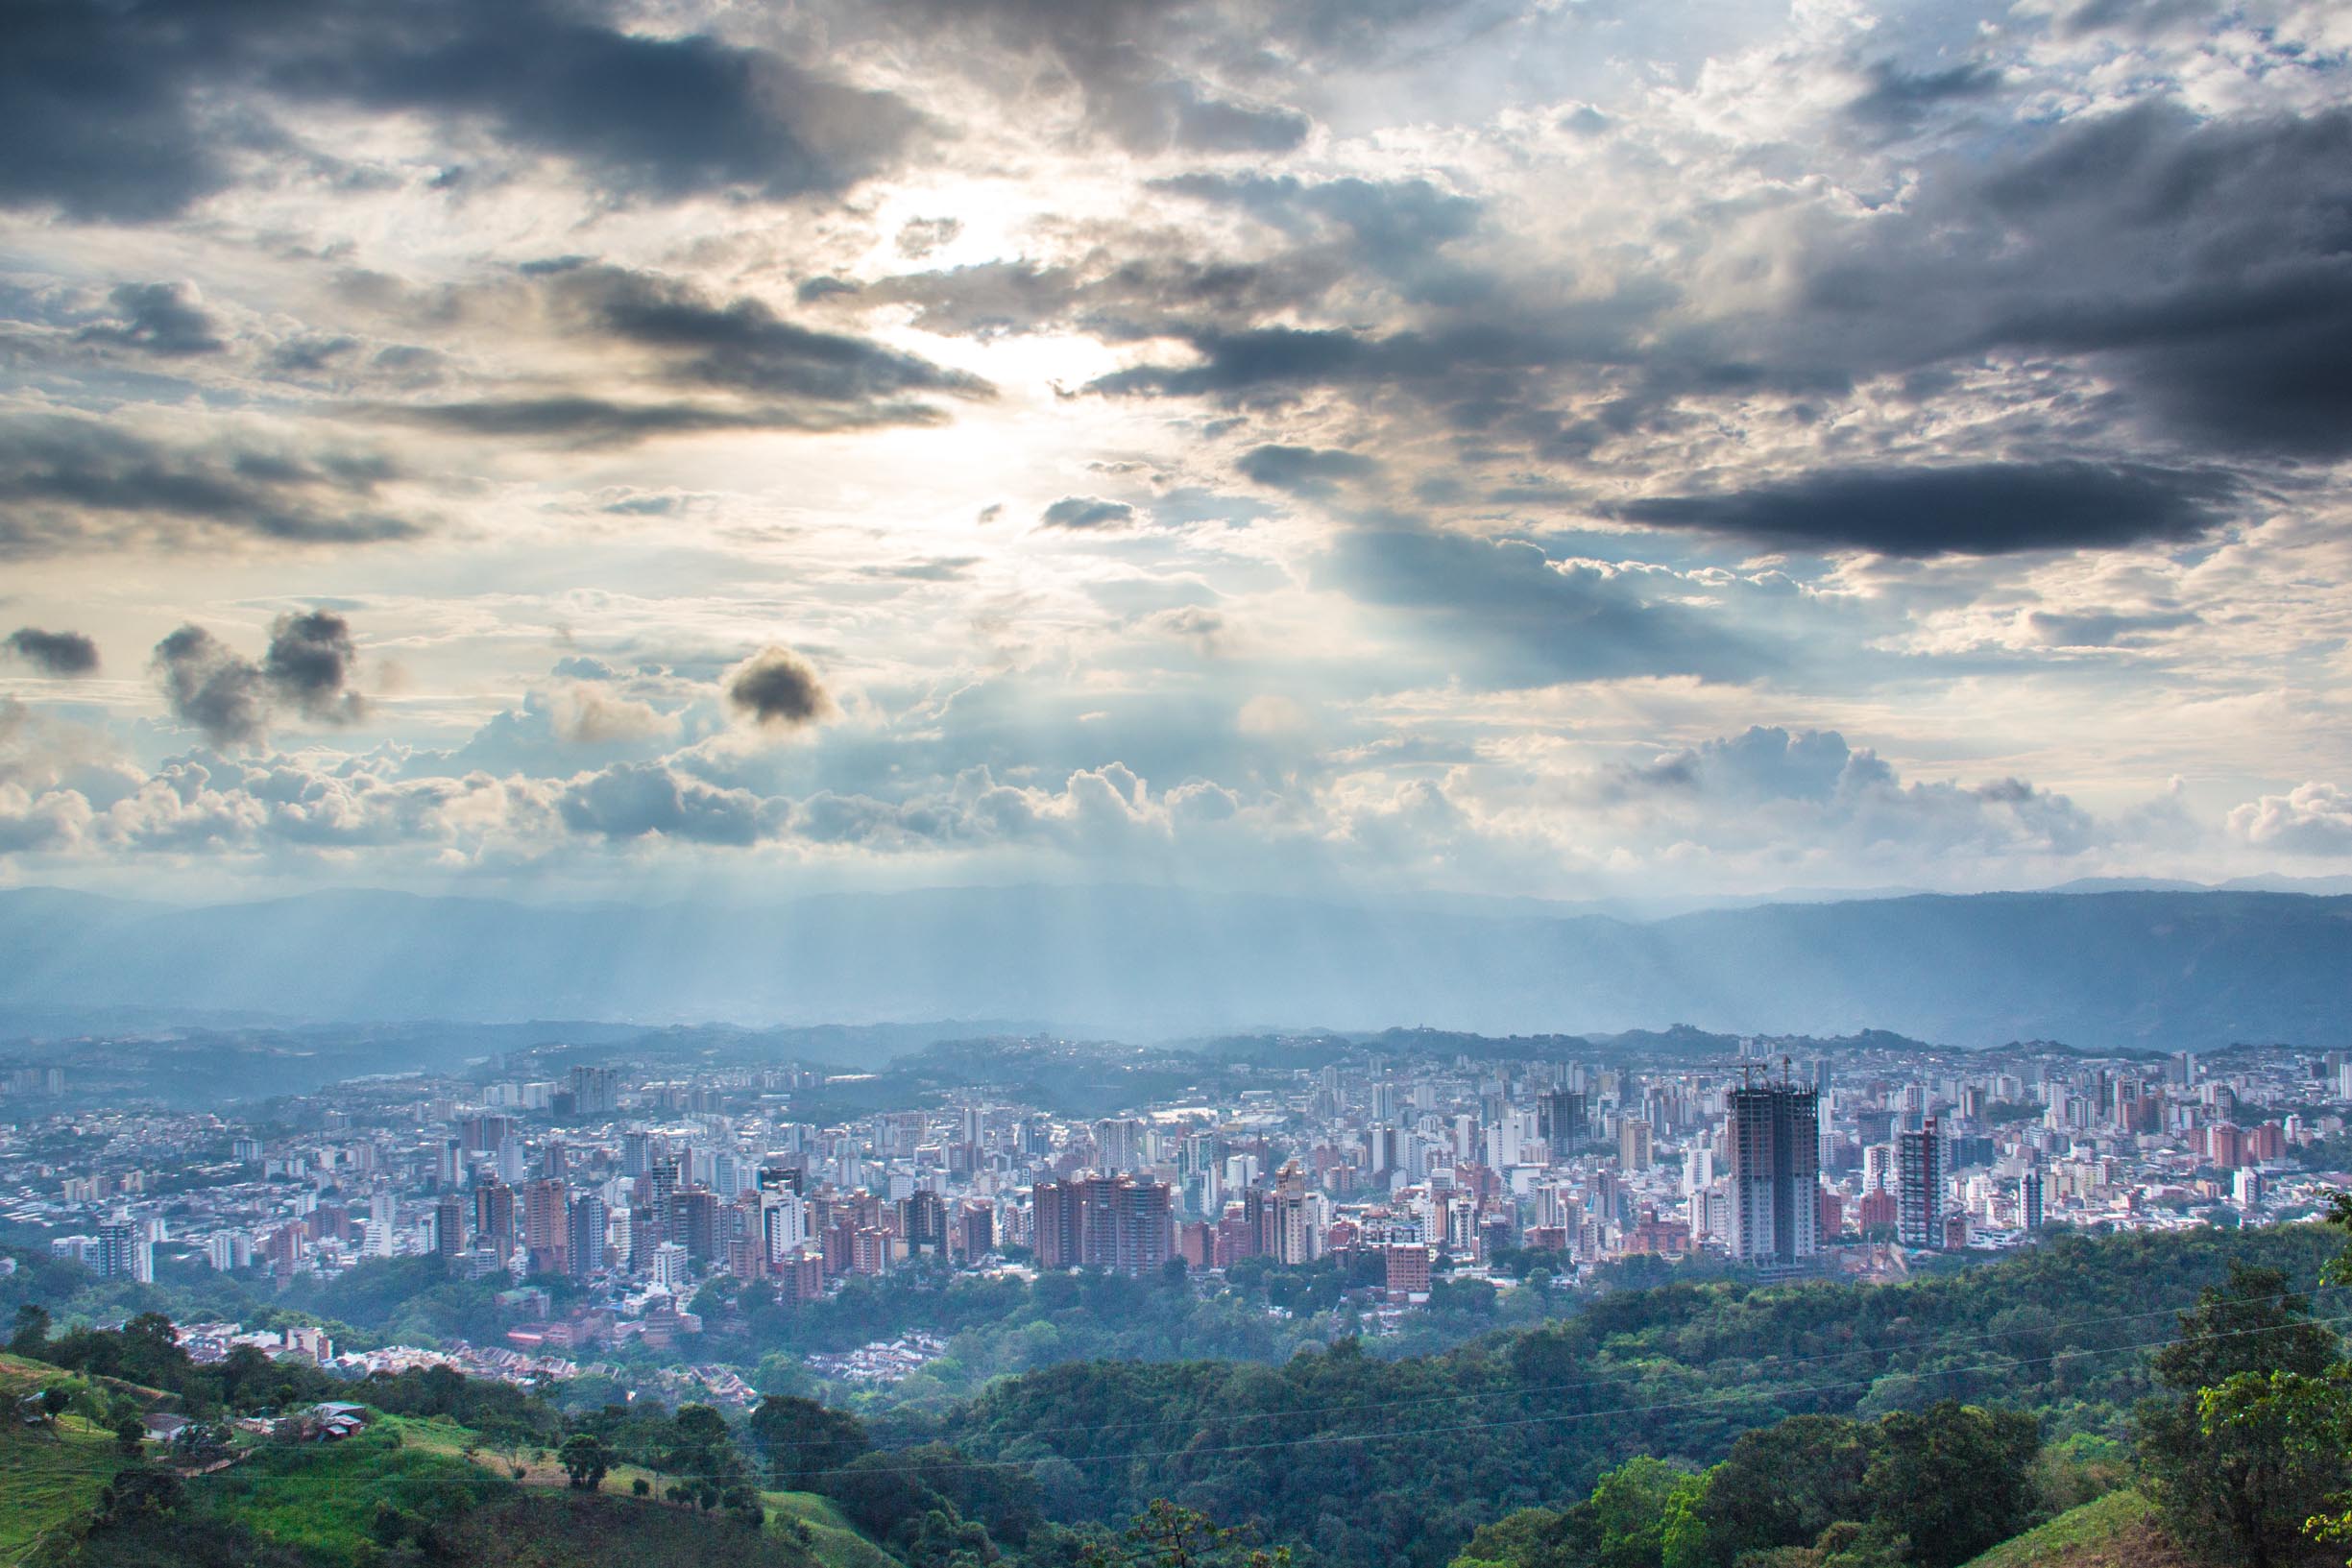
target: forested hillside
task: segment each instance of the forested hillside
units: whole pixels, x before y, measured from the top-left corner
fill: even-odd
[[[2175,1334],[2174,1316],[2238,1260],[2280,1266],[2297,1286],[2311,1287],[2341,1241],[2333,1230],[2305,1226],[2260,1232],[2066,1238],[2015,1260],[1898,1286],[1709,1284],[1611,1294],[1566,1320],[1491,1337],[1446,1354],[1384,1363],[1346,1342],[1273,1367],[1221,1363],[1074,1364],[1000,1382],[932,1430],[878,1428],[885,1440],[936,1435],[976,1458],[1022,1462],[1051,1517],[1116,1520],[1163,1496],[1224,1519],[1258,1518],[1269,1536],[1352,1565],[1441,1565],[1482,1525],[1516,1508],[1582,1497],[1605,1471],[1638,1456],[1702,1465],[1722,1459],[1741,1434],[1799,1413],[1869,1417],[1953,1399],[2032,1413],[2046,1441],[2079,1433],[2124,1436],[2131,1405],[2152,1388],[2146,1357]]]
[[[2275,1566],[2315,1560],[2301,1524],[2340,1489],[2352,1411],[2342,1397],[2340,1218],[2336,1226],[2062,1238],[2010,1260],[1889,1286],[1709,1281],[1603,1292],[1567,1317],[1500,1331],[1443,1353],[1379,1360],[1350,1338],[1275,1363],[1092,1361],[1001,1379],[964,1403],[845,1409],[775,1393],[740,1420],[706,1407],[556,1400],[440,1371],[345,1383],[242,1349],[218,1367],[191,1364],[160,1317],[58,1331],[36,1308],[20,1313],[11,1350],[63,1380],[48,1440],[72,1460],[46,1495],[59,1515],[26,1538],[56,1563],[441,1561],[504,1565],[516,1532],[564,1545],[546,1563],[696,1560],[813,1568],[1279,1568],[1273,1550],[1330,1568],[1944,1568],[2129,1483],[2140,1484],[2169,1534],[2223,1565],[2259,1541]],[[345,1397],[379,1412],[366,1435],[334,1449],[262,1447],[215,1477],[176,1473],[226,1446],[136,1459],[108,1483],[106,1444],[133,1398],[170,1402],[200,1424]],[[2236,1488],[2283,1433],[2328,1460],[2303,1464],[2247,1526]],[[597,1494],[557,1503],[532,1486]]]

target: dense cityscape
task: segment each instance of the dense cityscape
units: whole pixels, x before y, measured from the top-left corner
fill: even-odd
[[[1428,1044],[1396,1034],[1365,1043],[1299,1041],[1327,1061],[1318,1068],[1219,1066],[1214,1097],[1194,1086],[1100,1117],[1058,1115],[976,1082],[856,1119],[810,1120],[797,1109],[875,1078],[808,1066],[675,1073],[572,1056],[558,1044],[457,1076],[375,1075],[299,1097],[199,1113],[51,1106],[69,1091],[68,1069],[24,1065],[10,1072],[0,1166],[9,1233],[98,1276],[146,1283],[203,1267],[274,1290],[394,1259],[429,1258],[451,1277],[497,1286],[503,1334],[487,1343],[337,1345],[321,1327],[191,1326],[200,1355],[244,1341],[357,1374],[440,1361],[518,1382],[561,1379],[625,1350],[638,1365],[697,1364],[705,1389],[737,1405],[755,1396],[702,1308],[819,1301],[852,1279],[954,1270],[1025,1279],[1072,1267],[1141,1275],[1179,1268],[1208,1292],[1243,1259],[1292,1268],[1331,1259],[1350,1285],[1351,1327],[1380,1335],[1447,1287],[1575,1292],[1632,1259],[1780,1278],[1901,1279],[1933,1260],[2029,1247],[2053,1228],[2161,1230],[2308,1217],[2323,1205],[2352,1103],[2352,1056],[2276,1049],[2104,1060],[2027,1048],[1970,1056],[1880,1037],[1843,1042],[1721,1041],[1723,1060],[1645,1068],[1577,1059],[1574,1041]],[[889,1384],[947,1351],[946,1340],[922,1334],[807,1358],[817,1374],[847,1385]],[[1004,1044],[1026,1076],[1123,1048],[1038,1039]]]

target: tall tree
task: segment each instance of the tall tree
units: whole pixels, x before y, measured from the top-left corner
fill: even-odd
[[[2278,1270],[2233,1266],[2226,1283],[2202,1291],[2197,1306],[2180,1316],[2181,1338],[2154,1357],[2154,1371],[2170,1393],[2145,1401],[2136,1413],[2144,1485],[2176,1539],[2206,1561],[2253,1568],[2281,1568],[2325,1559],[2304,1527],[2351,1478],[2340,1443],[2323,1452],[2289,1453],[2280,1445],[2304,1438],[2323,1417],[2315,1407],[2340,1347],[2333,1330],[2310,1320],[2308,1303]]]

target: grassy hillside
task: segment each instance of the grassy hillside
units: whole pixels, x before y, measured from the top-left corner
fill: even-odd
[[[1964,1568],[2193,1568],[2190,1561],[2162,1531],[2147,1501],[2137,1492],[2123,1489],[2079,1507],[1978,1556]]]
[[[518,1484],[507,1456],[449,1420],[380,1416],[363,1433],[328,1446],[260,1444],[233,1468],[185,1481],[186,1503],[168,1515],[150,1512],[98,1520],[101,1494],[126,1463],[110,1435],[70,1414],[36,1429],[15,1418],[14,1400],[67,1375],[38,1363],[0,1355],[0,1568],[69,1558],[80,1568],[290,1568],[380,1557],[387,1521],[436,1560],[470,1568],[561,1562],[571,1568],[899,1568],[898,1561],[857,1532],[826,1500],[806,1493],[767,1492],[768,1525],[756,1532],[724,1515],[706,1515],[632,1496],[630,1483],[645,1473],[623,1466],[594,1495],[570,1491],[560,1468],[532,1449],[512,1457],[525,1471]],[[811,1532],[806,1551],[792,1527],[797,1521]]]
[[[764,1491],[761,1495],[769,1515],[766,1528],[770,1533],[783,1534],[794,1520],[807,1526],[818,1568],[900,1568],[899,1560],[858,1531],[827,1498],[808,1492]],[[444,1418],[425,1420],[385,1416],[379,1424],[416,1449],[463,1459],[470,1445],[480,1443],[476,1435]],[[543,1459],[537,1450],[524,1450],[515,1458],[524,1470],[523,1486],[557,1490],[568,1487],[567,1476],[551,1456]],[[658,1495],[664,1481],[637,1465],[616,1465],[603,1482],[603,1493],[618,1498],[630,1497],[632,1482],[643,1478]],[[483,1446],[474,1448],[471,1462],[502,1476],[509,1474],[509,1457]]]
[[[840,1513],[832,1501],[817,1494],[805,1492],[764,1491],[761,1498],[769,1511],[768,1530],[779,1531],[794,1520],[806,1525],[812,1535],[812,1549],[821,1568],[901,1568],[898,1559],[867,1538]]]
[[[27,1427],[15,1415],[16,1401],[67,1375],[41,1363],[0,1353],[0,1568],[11,1568],[26,1559],[43,1541],[87,1515],[105,1485],[124,1462],[110,1434],[94,1429],[79,1416],[67,1414],[41,1428]]]
[[[426,1519],[440,1519],[495,1502],[515,1488],[464,1459],[403,1442],[399,1433],[379,1426],[332,1445],[261,1448],[249,1460],[191,1487],[226,1519],[282,1544],[347,1557],[368,1541],[379,1503]]]

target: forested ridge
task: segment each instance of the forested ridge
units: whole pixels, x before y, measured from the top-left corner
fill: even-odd
[[[329,1396],[363,1400],[397,1421],[443,1423],[522,1480],[528,1454],[590,1492],[628,1480],[643,1504],[760,1522],[785,1498],[817,1494],[910,1568],[1276,1568],[1283,1556],[1305,1568],[1942,1568],[2117,1486],[2137,1482],[2173,1533],[2216,1563],[2320,1561],[2302,1523],[2345,1487],[2352,1384],[2337,1325],[2352,1313],[2338,1224],[2054,1239],[2015,1258],[1885,1286],[1702,1281],[1600,1292],[1564,1317],[1497,1332],[1442,1353],[1380,1359],[1346,1338],[1279,1363],[1090,1361],[998,1379],[962,1403],[847,1408],[774,1392],[740,1420],[704,1406],[561,1402],[443,1371],[341,1383],[243,1352],[223,1367],[193,1366],[153,1315],[115,1331],[53,1327],[36,1308],[20,1313],[12,1350],[80,1374],[162,1388],[203,1420]],[[378,1558],[424,1561],[475,1525],[405,1500],[338,1528],[368,1532]],[[268,1522],[235,1502],[251,1462],[176,1501],[230,1548]],[[130,1562],[161,1527],[117,1507],[59,1561]],[[1183,1290],[1173,1277],[1122,1290]]]
[[[1517,1508],[1582,1497],[1602,1474],[1637,1456],[1702,1466],[1725,1457],[1739,1435],[1801,1413],[1875,1417],[1952,1399],[2033,1414],[2047,1442],[2077,1433],[2125,1436],[2132,1404],[2152,1389],[2147,1354],[2175,1335],[2175,1315],[2238,1262],[2279,1267],[2297,1287],[2313,1287],[2342,1238],[2320,1226],[2062,1239],[2012,1260],[1893,1286],[1708,1284],[1608,1293],[1567,1319],[1491,1336],[1444,1354],[1382,1362],[1346,1341],[1279,1364],[1090,1363],[1004,1379],[940,1421],[884,1415],[874,1429],[884,1443],[943,1439],[975,1459],[1016,1461],[1033,1478],[1050,1517],[1115,1521],[1161,1496],[1225,1520],[1256,1519],[1268,1536],[1338,1562],[1425,1568],[1447,1561],[1477,1527]]]

